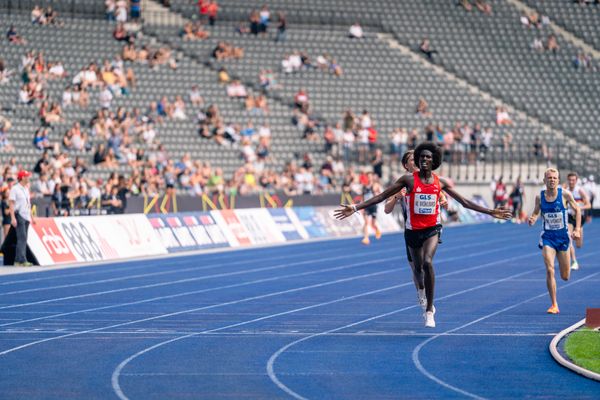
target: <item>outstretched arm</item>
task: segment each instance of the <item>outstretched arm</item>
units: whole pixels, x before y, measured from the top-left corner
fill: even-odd
[[[532,226],[535,224],[540,214],[541,206],[541,202],[540,197],[538,194],[535,199],[535,203],[534,210],[530,216],[528,220],[529,225]]]
[[[465,198],[457,192],[442,178],[439,179],[442,185],[442,189],[449,195],[459,202],[463,207],[482,213],[486,214],[498,219],[502,219],[507,220],[512,217],[512,213],[509,211],[501,208],[493,209],[489,209],[481,206]]]
[[[384,191],[368,200],[355,205],[341,205],[342,208],[336,209],[334,212],[334,216],[338,219],[344,219],[361,209],[367,208],[389,198],[399,192],[403,188],[412,189],[413,179],[412,175],[405,175],[401,177],[393,184]]]

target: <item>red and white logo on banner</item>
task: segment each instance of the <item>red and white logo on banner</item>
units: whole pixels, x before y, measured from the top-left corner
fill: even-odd
[[[70,249],[53,219],[47,218],[36,218],[36,223],[31,225],[37,234],[49,255],[55,263],[70,262],[78,261]]]

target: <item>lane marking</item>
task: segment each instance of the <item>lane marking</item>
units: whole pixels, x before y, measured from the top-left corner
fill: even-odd
[[[222,327],[194,333],[165,341],[154,345],[143,350],[133,355],[121,362],[113,372],[112,379],[113,391],[122,399],[128,399],[120,387],[119,378],[121,372],[126,365],[136,358],[161,346],[180,340],[199,335],[205,333],[214,332],[268,319],[310,309],[370,295],[406,286],[413,285],[412,281],[403,284],[346,297],[340,298],[327,302],[304,307],[284,312],[274,314]],[[531,257],[531,254],[525,254],[507,259],[499,260],[469,268],[471,270],[479,269],[517,259]],[[439,276],[449,276],[459,273],[459,271],[455,271],[448,273]],[[417,307],[415,304],[400,310],[405,310]],[[480,286],[488,286],[497,283],[496,281]],[[521,276],[532,271],[518,274],[515,276]],[[472,291],[472,288],[465,291],[465,292]]]

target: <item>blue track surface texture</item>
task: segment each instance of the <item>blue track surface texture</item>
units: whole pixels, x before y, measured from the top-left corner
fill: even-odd
[[[600,385],[556,365],[546,348],[554,334],[583,317],[586,306],[598,306],[600,294],[600,222],[585,226],[585,247],[577,252],[581,270],[573,271],[569,282],[557,281],[560,315],[546,315],[549,303],[541,254],[537,247],[539,225],[486,224],[446,229],[436,257],[436,329],[425,329],[406,259],[402,235],[388,235],[366,247],[353,239],[123,263],[0,277],[0,399],[243,399],[405,399],[489,398],[494,399],[600,399]]]

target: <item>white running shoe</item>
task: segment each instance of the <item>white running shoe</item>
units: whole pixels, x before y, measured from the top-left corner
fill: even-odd
[[[431,328],[435,328],[436,325],[434,317],[434,311],[424,312],[425,326],[426,327]]]
[[[427,301],[425,289],[419,289],[418,288],[417,293],[418,302],[421,307],[423,312],[425,312],[427,305]]]
[[[578,262],[576,260],[571,263],[571,270],[578,270],[579,268]]]

